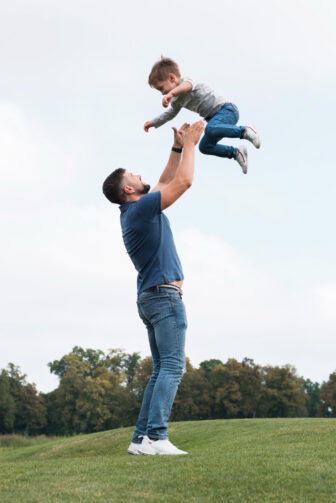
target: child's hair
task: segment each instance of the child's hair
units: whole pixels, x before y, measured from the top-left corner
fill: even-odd
[[[178,66],[176,62],[169,58],[165,58],[161,55],[161,59],[154,64],[150,73],[148,80],[149,86],[153,87],[159,82],[166,80],[169,76],[170,72],[174,74],[178,77],[181,77],[180,71]]]

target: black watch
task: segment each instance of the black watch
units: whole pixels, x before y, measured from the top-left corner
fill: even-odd
[[[177,153],[182,153],[182,148],[180,148],[172,147],[172,151],[176,152]]]

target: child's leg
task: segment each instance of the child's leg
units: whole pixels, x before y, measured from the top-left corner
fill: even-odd
[[[218,111],[205,128],[204,135],[200,143],[199,148],[202,153],[210,155],[215,155],[221,157],[236,158],[237,152],[237,148],[232,147],[232,146],[218,145],[217,142],[224,137],[239,138],[243,138],[245,130],[245,127],[234,125],[238,122],[239,114],[237,107],[231,103],[227,103],[222,109]]]
[[[229,146],[218,144],[214,141],[209,138],[205,132],[199,144],[199,150],[204,154],[209,155],[213,155],[221,157],[230,158],[236,158],[237,152],[237,148]]]

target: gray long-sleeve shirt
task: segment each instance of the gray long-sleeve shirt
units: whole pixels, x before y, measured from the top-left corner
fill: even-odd
[[[181,78],[180,83],[187,81],[192,84],[192,88],[190,91],[182,93],[175,97],[170,102],[170,106],[167,111],[164,112],[152,120],[154,127],[157,128],[175,117],[179,112],[182,107],[197,113],[204,118],[215,114],[227,101],[221,96],[216,96],[212,90],[205,83],[197,83],[186,76],[185,78]]]

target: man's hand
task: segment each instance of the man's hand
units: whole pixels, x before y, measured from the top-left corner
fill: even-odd
[[[190,124],[186,123],[185,122],[179,130],[178,131],[176,127],[172,127],[172,128],[174,132],[174,142],[173,147],[179,148],[183,148],[184,142],[184,138],[186,133],[190,126]]]
[[[150,128],[154,126],[152,121],[150,120],[151,121],[146,121],[144,125],[144,129],[147,133],[148,132]]]
[[[170,93],[166,93],[168,94],[164,95],[162,102],[162,106],[166,108],[168,107],[170,102],[173,97],[174,96]]]
[[[187,130],[184,137],[184,144],[189,143],[193,143],[191,144],[196,145],[199,141],[205,126],[204,122],[201,120],[191,125]]]

